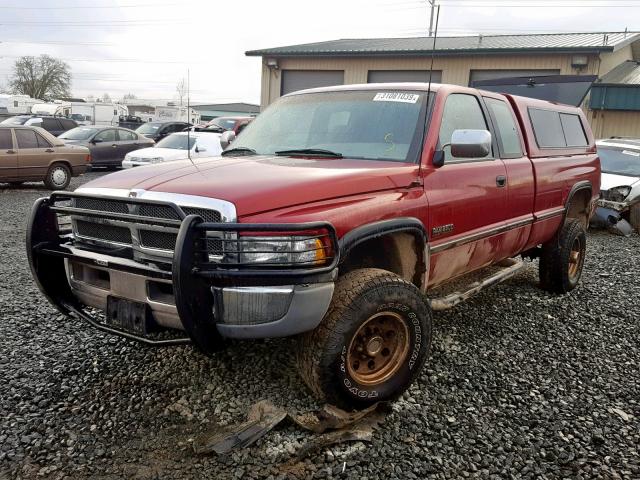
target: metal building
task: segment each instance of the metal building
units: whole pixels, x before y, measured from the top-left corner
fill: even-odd
[[[300,89],[339,84],[406,81],[428,81],[432,50],[435,54],[432,81],[469,86],[472,81],[518,76],[570,74],[575,75],[588,74],[602,77],[624,62],[632,60],[640,60],[640,32],[604,32],[599,33],[580,33],[439,37],[433,50],[433,37],[400,38],[345,39],[248,51],[245,55],[262,57],[261,104],[263,108],[282,95]],[[640,137],[640,120],[633,134]],[[640,111],[632,114],[640,119]]]

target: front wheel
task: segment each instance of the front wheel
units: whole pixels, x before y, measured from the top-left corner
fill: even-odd
[[[323,400],[343,408],[363,408],[379,401],[393,400],[402,394],[417,377],[428,356],[431,340],[431,310],[420,292],[414,285],[387,271],[376,269],[363,269],[349,272],[338,280],[332,303],[324,319],[317,328],[301,337],[298,350],[298,363],[301,376],[316,396]]]
[[[545,290],[555,293],[567,293],[576,287],[581,276],[584,264],[586,249],[586,234],[582,223],[576,219],[567,219],[562,227],[553,240],[543,246],[539,264],[539,271],[541,286]]]
[[[51,166],[48,171],[47,175],[44,181],[46,187],[53,190],[63,190],[67,188],[70,183],[71,179],[71,172],[68,166],[64,164],[60,163],[56,163]]]

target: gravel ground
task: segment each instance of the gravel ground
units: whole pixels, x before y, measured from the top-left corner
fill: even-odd
[[[314,406],[292,365],[292,340],[236,343],[213,359],[206,359],[189,347],[150,349],[94,331],[78,321],[62,317],[44,300],[30,278],[24,247],[25,223],[32,201],[48,192],[35,183],[15,190],[0,186],[0,242],[3,254],[0,264],[0,478],[103,479],[138,478],[370,478],[640,478],[640,389],[639,358],[640,236],[625,239],[602,232],[589,233],[585,276],[578,289],[566,296],[551,296],[538,289],[535,264],[509,281],[444,314],[436,314],[432,355],[420,379],[394,407],[371,444],[358,443],[335,446],[296,464],[291,454],[312,436],[289,425],[280,426],[254,446],[226,457],[194,456],[190,445],[194,437],[219,425],[242,420],[249,405],[266,398],[279,405],[300,409]],[[93,173],[73,182],[76,186],[100,173]]]

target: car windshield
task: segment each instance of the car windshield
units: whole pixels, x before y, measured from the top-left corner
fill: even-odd
[[[26,116],[14,116],[16,117],[11,117],[6,119],[1,122],[0,123],[0,124],[9,125],[23,125],[32,117]]]
[[[136,129],[137,132],[143,134],[151,134],[157,132],[159,128],[160,128],[162,124],[161,123],[157,123],[149,122],[151,123],[146,123],[142,125]]]
[[[211,125],[219,127],[225,130],[230,130],[234,128],[236,122],[234,120],[219,118],[218,118],[211,121]]]
[[[600,159],[602,172],[629,176],[640,177],[640,150],[609,147],[598,146],[597,149]]]
[[[155,145],[155,147],[162,148],[166,148],[182,150],[187,150],[192,148],[196,142],[196,138],[192,136],[172,134],[166,137]]]
[[[86,140],[95,134],[98,130],[94,128],[81,127],[77,127],[67,131],[60,135],[58,138],[70,140]]]
[[[293,95],[281,98],[247,126],[232,145],[232,149],[252,149],[258,154],[273,154],[290,150],[306,150],[315,156],[323,156],[320,150],[329,151],[350,158],[407,162],[416,162],[424,131],[420,126],[424,121],[426,92],[368,90],[364,91],[339,91]],[[296,155],[290,151],[287,155]]]

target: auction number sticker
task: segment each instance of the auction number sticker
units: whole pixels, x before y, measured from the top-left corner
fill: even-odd
[[[374,96],[373,101],[401,102],[402,103],[416,103],[420,96],[421,95],[416,94],[397,92],[379,92]]]

